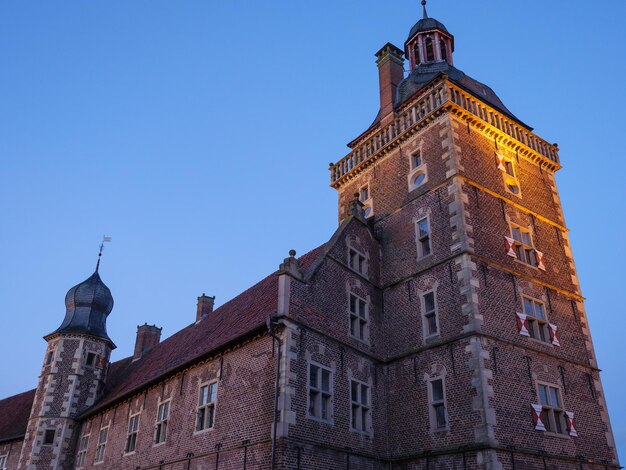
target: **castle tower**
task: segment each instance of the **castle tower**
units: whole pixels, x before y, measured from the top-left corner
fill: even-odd
[[[424,16],[411,29],[403,50],[389,43],[376,54],[380,81],[380,110],[372,125],[349,144],[350,153],[331,166],[331,186],[338,191],[340,223],[350,218],[355,195],[361,200],[369,226],[381,246],[380,288],[383,332],[371,332],[383,338],[386,369],[387,457],[401,468],[616,468],[619,464],[568,235],[554,175],[561,168],[557,145],[545,141],[508,109],[491,89],[453,66],[454,38],[442,23],[427,16],[424,0]],[[404,77],[404,55],[408,60],[408,75]]]
[[[58,329],[44,337],[48,344],[31,412],[19,462],[18,469],[73,469],[73,449],[76,444],[78,424],[75,418],[94,403],[104,388],[110,355],[115,346],[106,333],[106,319],[113,307],[113,299],[110,291],[100,278],[97,265],[95,272],[87,279],[69,290],[65,298],[66,316]]]

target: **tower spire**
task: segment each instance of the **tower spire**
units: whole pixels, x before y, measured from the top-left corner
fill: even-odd
[[[427,0],[422,0],[421,3],[423,7],[423,19],[427,19],[428,18],[427,9],[426,11],[426,6]]]
[[[99,270],[99,266],[105,242],[110,242],[112,238],[105,235],[102,240],[99,251],[97,263],[95,271],[97,274]]]

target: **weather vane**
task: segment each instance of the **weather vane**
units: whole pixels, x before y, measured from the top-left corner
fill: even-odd
[[[96,268],[96,272],[98,272],[99,268],[100,261],[105,243],[111,242],[112,238],[112,237],[104,235],[103,236],[99,251],[97,264]]]

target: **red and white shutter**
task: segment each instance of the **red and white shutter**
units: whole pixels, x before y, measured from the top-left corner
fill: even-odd
[[[517,258],[517,255],[515,249],[515,240],[512,238],[505,236],[505,246],[506,254],[511,257],[516,258]]]
[[[535,430],[546,431],[545,426],[543,422],[544,415],[543,414],[543,410],[541,405],[531,404],[532,410],[532,414],[533,422]]]
[[[530,337],[529,330],[529,324],[527,319],[527,315],[523,313],[518,312],[516,313],[517,317],[517,324],[518,330],[520,334],[526,336]]]
[[[573,412],[565,412],[566,418],[566,423],[568,434],[571,436],[578,437],[577,431],[576,428],[576,423]]]
[[[541,252],[537,250],[535,250],[535,254],[537,263],[537,267],[542,270],[545,271],[546,269],[544,262],[544,254]]]
[[[561,346],[560,343],[557,330],[557,326],[553,324],[549,324],[549,331],[551,343],[556,346]]]
[[[498,154],[495,155],[496,159],[497,168],[502,171],[506,171],[506,168],[504,164],[504,157]]]

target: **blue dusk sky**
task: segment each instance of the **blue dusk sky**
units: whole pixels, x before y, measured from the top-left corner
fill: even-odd
[[[194,320],[197,295],[216,295],[218,306],[277,268],[292,247],[301,254],[327,241],[337,227],[336,193],[329,185],[328,163],[345,156],[348,142],[370,125],[378,109],[378,79],[374,53],[388,41],[402,47],[411,26],[422,16],[419,0],[227,1],[4,1],[0,2],[0,306],[2,318],[0,398],[35,387],[46,345],[41,337],[58,327],[63,317],[65,291],[93,273],[102,234],[114,237],[104,254],[100,273],[116,299],[107,330],[117,345],[113,360],[131,355],[137,324],[157,323],[166,338]],[[625,134],[618,113],[626,108],[622,77],[626,76],[625,34],[626,1],[581,1],[432,0],[428,6],[430,15],[442,21],[456,37],[455,65],[493,88],[510,110],[549,142],[559,142],[563,167],[557,177],[586,304],[616,439],[626,462],[626,411],[623,400],[626,371],[623,349],[626,315],[624,304],[626,161],[620,140]]]

